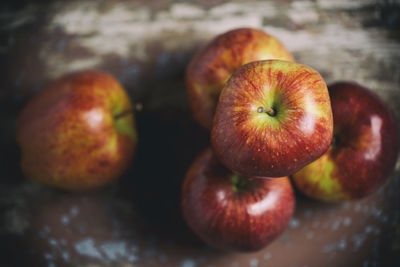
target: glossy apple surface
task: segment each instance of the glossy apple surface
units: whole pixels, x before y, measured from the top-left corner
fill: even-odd
[[[188,66],[186,74],[186,81],[189,104],[195,119],[206,129],[211,129],[217,103],[219,95],[224,85],[231,75],[241,66],[252,61],[270,59],[279,59],[293,61],[293,57],[286,49],[283,44],[274,37],[258,29],[246,28],[242,28],[229,31],[216,37],[210,43],[197,53]]]
[[[290,180],[286,177],[271,179],[245,178],[232,173],[220,164],[215,157],[211,149],[207,149],[197,157],[190,167],[183,184],[182,190],[182,209],[184,218],[189,227],[205,242],[214,247],[225,250],[244,251],[256,251],[266,246],[280,234],[284,231],[293,213],[295,205],[295,200]]]
[[[287,176],[292,174],[321,156],[329,147],[332,137],[333,122],[329,94],[325,83],[321,76],[312,68],[296,63],[277,60],[266,60],[268,61],[253,62],[243,66],[234,74],[226,84],[221,94],[217,108],[211,135],[212,146],[219,160],[229,169],[244,176],[253,177],[278,177]]]
[[[387,105],[376,95],[368,89],[358,84],[351,82],[339,82],[329,86],[334,120],[334,138],[330,149],[320,158],[293,175],[293,179],[299,190],[310,197],[326,201],[337,201],[361,198],[376,191],[387,179],[395,166],[398,153],[398,130],[396,122]]]
[[[131,163],[136,149],[137,137],[132,109],[128,96],[122,87],[110,74],[94,71],[84,71],[65,76],[51,83],[37,94],[26,106],[22,111],[17,122],[16,137],[22,153],[21,166],[25,175],[32,180],[48,185],[68,190],[82,190],[99,187],[116,179],[124,172]]]

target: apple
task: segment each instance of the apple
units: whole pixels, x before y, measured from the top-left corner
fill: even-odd
[[[334,122],[334,136],[332,144],[327,152],[320,158],[302,169],[293,175],[293,179],[298,189],[306,195],[324,201],[341,201],[361,198],[374,192],[387,180],[395,165],[398,153],[398,131],[396,121],[389,108],[378,96],[368,89],[354,82],[338,82],[329,86]]]
[[[220,249],[247,252],[259,250],[267,245],[284,231],[293,214],[295,206],[295,197],[288,177],[270,179],[248,178],[234,174],[218,162],[211,149],[209,147],[197,157],[190,167],[183,182],[182,191],[182,212],[185,221],[197,236],[211,246]]]
[[[229,79],[233,72],[243,65],[253,61],[269,59],[279,59],[293,61],[293,56],[289,53],[281,42],[274,37],[258,29],[246,28],[241,28],[229,31],[216,37],[210,43],[197,53],[188,66],[186,74],[186,81],[187,93],[191,110],[197,122],[205,128],[209,130],[211,129],[217,101],[224,84]]]
[[[126,92],[112,76],[106,73],[95,71],[82,71],[62,77],[51,83],[37,94],[23,109],[17,121],[16,138],[21,150],[21,166],[24,173],[28,178],[43,184],[67,190],[78,191],[99,187],[117,179],[128,167],[131,163],[137,146],[137,135],[132,106]]]
[[[328,92],[325,82],[318,72],[307,66],[292,62],[277,60],[267,60],[247,64],[238,69],[231,77],[222,90],[217,108],[211,135],[212,146],[217,157],[227,168],[240,175],[251,177],[279,177],[291,175],[300,169],[318,158],[328,149],[331,142],[333,126],[331,106]]]

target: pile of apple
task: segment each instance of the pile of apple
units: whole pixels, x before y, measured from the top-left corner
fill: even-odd
[[[182,206],[183,216],[189,227],[203,240],[211,246],[227,250],[254,251],[264,247],[284,231],[294,211],[295,198],[289,175],[300,192],[310,197],[325,201],[340,201],[361,198],[376,191],[387,179],[394,168],[398,152],[398,137],[396,121],[385,103],[369,90],[353,82],[340,82],[327,87],[319,73],[311,68],[294,62],[293,57],[277,39],[259,30],[244,28],[230,31],[215,38],[193,58],[187,69],[186,80],[190,107],[197,122],[211,132],[211,147],[202,152],[191,165],[183,182],[182,193]],[[17,121],[17,139],[22,151],[21,167],[27,177],[40,183],[66,190],[81,191],[100,187],[117,179],[132,164],[138,141],[133,107],[125,90],[111,75],[96,71],[81,71],[58,79],[39,92],[24,108]]]
[[[263,248],[285,229],[294,211],[295,199],[288,175],[292,177],[299,191],[310,197],[324,201],[340,201],[361,198],[377,190],[386,180],[393,170],[397,156],[397,126],[394,118],[387,106],[372,92],[356,83],[340,82],[327,87],[322,77],[312,68],[293,62],[293,57],[277,39],[259,30],[245,28],[230,31],[215,38],[193,58],[188,68],[186,77],[189,102],[194,118],[204,127],[211,130],[211,147],[199,155],[190,168],[183,182],[182,208],[185,221],[200,238],[212,246],[223,249],[243,251],[253,251]]]

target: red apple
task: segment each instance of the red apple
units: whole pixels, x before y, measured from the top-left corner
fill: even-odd
[[[183,182],[182,195],[182,205],[183,217],[188,225],[200,238],[211,246],[225,250],[248,251],[255,251],[263,248],[283,232],[291,218],[295,205],[295,200],[292,188],[288,176],[277,179],[269,179],[247,178],[234,174],[219,163],[210,148],[199,155],[191,165]]]
[[[22,152],[22,159],[21,164],[24,174],[29,178],[40,183],[68,190],[83,190],[98,187],[113,181],[123,173],[131,163],[137,145],[137,133],[135,127],[131,104],[127,94],[121,86],[110,74],[94,71],[84,71],[65,76],[55,81],[39,92],[27,105],[22,111],[17,122],[16,138]]]
[[[379,97],[366,88],[358,84],[350,82],[339,82],[329,86],[334,122],[334,138],[330,149],[320,158],[293,175],[293,179],[299,190],[310,197],[326,201],[338,201],[361,198],[376,191],[387,180],[395,165],[398,152],[398,134],[396,121],[389,108]]]
[[[211,129],[214,115],[219,95],[225,83],[236,69],[245,64],[253,61],[269,59],[279,59],[293,61],[293,57],[279,41],[274,37],[260,30],[249,28],[242,28],[229,31],[218,36],[196,54],[190,63],[187,69],[186,78],[187,92],[189,100],[189,104],[195,119],[206,129]]]
[[[278,177],[287,176],[292,174],[321,156],[328,149],[331,142],[333,125],[330,101],[328,92],[325,82],[318,72],[309,67],[296,63],[278,60],[266,60],[268,61],[253,62],[243,66],[235,72],[222,90],[217,108],[211,135],[212,146],[221,163],[234,172],[248,177]]]

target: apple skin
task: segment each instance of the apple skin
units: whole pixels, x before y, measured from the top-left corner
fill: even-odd
[[[261,30],[249,28],[239,28],[227,32],[218,36],[195,55],[188,66],[186,74],[186,85],[189,104],[194,117],[198,123],[206,129],[211,130],[212,124],[219,95],[225,83],[233,73],[241,66],[247,63],[254,61],[270,59],[279,59],[283,60],[294,61],[293,57],[279,40]]]
[[[249,177],[278,177],[289,176],[318,158],[328,149],[331,142],[333,126],[331,106],[328,92],[325,82],[318,72],[309,67],[297,63],[278,60],[267,60],[247,64],[238,69],[226,84],[221,93],[215,116],[211,137],[212,146],[217,157],[227,168],[238,174]],[[260,112],[259,108],[271,108],[275,114],[271,115],[265,112]]]
[[[387,180],[395,165],[398,153],[398,130],[396,121],[388,106],[375,94],[368,89],[354,82],[338,82],[329,86],[334,122],[334,140],[328,151],[320,158],[293,175],[293,179],[298,189],[307,196],[324,201],[331,202],[358,199],[366,196],[376,191]]]
[[[82,71],[62,77],[51,83],[37,94],[25,107],[17,120],[16,137],[22,153],[21,165],[24,175],[36,182],[66,190],[79,191],[100,187],[117,179],[128,167],[131,163],[137,146],[137,135],[133,112],[124,113],[133,109],[127,94],[118,82],[109,74],[96,71]],[[119,114],[125,115],[118,118]]]
[[[182,193],[182,213],[187,224],[197,236],[211,246],[219,249],[246,252],[256,251],[266,246],[284,231],[293,214],[295,206],[295,197],[288,177],[272,179],[245,178],[234,174],[218,162],[211,149],[209,147],[197,157],[190,167],[183,182]]]

